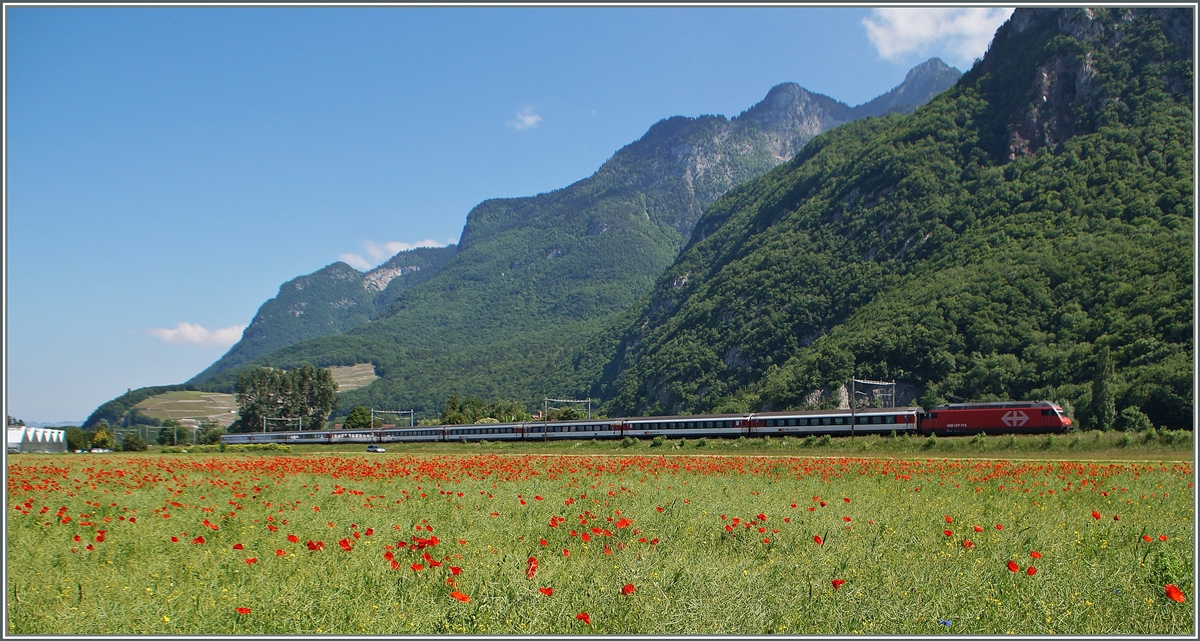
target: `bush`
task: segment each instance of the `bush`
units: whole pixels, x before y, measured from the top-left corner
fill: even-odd
[[[820,439],[820,445],[824,447],[832,444],[832,438],[830,434],[823,434]]]
[[[1016,436],[1010,434],[1007,442],[1006,447],[1010,449],[1016,449],[1018,444]]]
[[[661,447],[664,443],[664,437],[660,435],[653,438],[651,443],[651,447]]]
[[[803,444],[804,447],[812,447],[816,444],[817,440],[815,435],[810,434],[805,437]]]
[[[148,449],[147,445],[140,435],[135,433],[132,433],[123,435],[119,450],[128,452],[139,451],[145,451]]]
[[[677,445],[677,447],[681,449],[686,447],[687,442],[686,438],[681,437]]]
[[[1148,444],[1152,442],[1158,438],[1158,434],[1154,427],[1151,427],[1143,433],[1142,440],[1143,444]]]
[[[627,436],[622,439],[619,447],[626,448],[633,447],[637,441],[631,437]]]
[[[708,443],[707,439],[703,437],[702,437],[696,442],[696,447],[700,448],[707,447]]]
[[[1052,433],[1047,434],[1042,446],[1045,450],[1053,447],[1056,443],[1056,436]]]
[[[1118,416],[1115,422],[1114,427],[1119,430],[1133,432],[1143,432],[1154,428],[1150,420],[1138,407],[1130,406],[1123,409]]]
[[[1122,434],[1121,438],[1115,443],[1119,447],[1126,447],[1130,444],[1131,440],[1128,432]]]
[[[924,443],[923,442],[922,448],[927,450],[934,448],[937,444],[937,438],[935,433],[931,433]]]
[[[986,434],[983,432],[979,432],[974,435],[970,441],[970,445],[974,446],[979,445],[984,445],[986,440]]]

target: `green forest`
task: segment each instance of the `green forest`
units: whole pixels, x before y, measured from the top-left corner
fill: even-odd
[[[844,124],[813,141],[790,163],[727,195],[708,210],[679,260],[660,279],[650,300],[622,336],[594,394],[611,399],[608,409],[618,415],[780,409],[810,405],[814,394],[858,377],[918,382],[926,389],[919,402],[928,408],[955,396],[972,400],[1037,399],[1064,401],[1085,425],[1093,424],[1091,391],[1100,350],[1111,349],[1113,394],[1118,408],[1138,407],[1157,425],[1186,428],[1192,419],[1193,128],[1191,43],[1171,40],[1158,12],[1142,12],[1127,22],[1116,9],[1096,11],[1100,34],[1080,39],[1061,31],[1057,12],[1044,12],[1018,32],[1011,21],[1000,29],[988,55],[951,89],[911,115]],[[1049,87],[1033,81],[1049,68],[1058,74]]]

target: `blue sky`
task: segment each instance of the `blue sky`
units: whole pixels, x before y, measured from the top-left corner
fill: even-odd
[[[935,55],[965,72],[1011,9],[719,8],[216,7],[212,8],[20,7],[6,6],[5,413],[32,422],[83,420],[97,405],[135,387],[183,382],[221,356],[282,282],[342,259],[365,270],[409,245],[456,243],[470,207],[487,198],[531,195],[559,188],[590,175],[612,154],[667,116],[736,115],[763,98],[771,86],[789,81],[856,106],[898,85],[909,68]]]

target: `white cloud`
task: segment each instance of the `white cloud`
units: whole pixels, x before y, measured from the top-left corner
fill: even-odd
[[[154,328],[146,330],[147,335],[153,336],[171,344],[192,344],[207,347],[229,347],[236,343],[241,337],[246,325],[234,325],[224,328],[213,330],[209,330],[200,325],[180,321],[174,329]]]
[[[518,130],[526,130],[537,126],[542,121],[542,117],[534,112],[533,107],[527,107],[516,114],[515,120],[509,121],[505,124]]]
[[[1013,8],[915,8],[878,8],[862,21],[870,40],[876,47],[881,58],[895,60],[908,53],[924,53],[933,47],[958,57],[955,63],[969,63],[984,54],[997,28],[1013,14]]]
[[[443,247],[455,242],[452,238],[444,242],[431,239],[427,239],[411,243],[400,241],[391,241],[383,243],[377,243],[373,241],[364,241],[363,244],[367,257],[356,253],[344,253],[339,256],[339,260],[343,261],[360,271],[367,271],[382,263],[399,252],[419,247]]]

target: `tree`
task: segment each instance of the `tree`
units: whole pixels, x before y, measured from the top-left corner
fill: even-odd
[[[109,426],[106,420],[102,419],[97,426],[91,440],[91,447],[95,449],[112,449],[114,444],[109,431]]]
[[[66,438],[69,450],[76,451],[88,449],[91,440],[91,436],[78,427],[73,426],[66,429]]]
[[[197,444],[208,445],[220,443],[220,438],[224,430],[220,424],[210,419],[206,419],[200,423],[195,435],[195,440]]]
[[[137,451],[144,451],[148,449],[147,445],[140,435],[135,432],[130,433],[126,433],[122,438],[120,445],[120,450],[128,452]]]
[[[1114,370],[1109,349],[1106,345],[1099,353],[1092,386],[1091,409],[1097,428],[1107,431],[1112,429],[1116,417],[1115,400],[1111,387],[1111,380]]]
[[[160,445],[186,445],[191,443],[190,430],[182,425],[178,420],[170,418],[162,421],[162,428],[159,432],[157,443]]]
[[[343,425],[344,429],[365,429],[371,426],[372,420],[370,409],[360,405],[353,408],[345,420]]]
[[[302,426],[323,427],[326,418],[332,410],[338,407],[340,400],[337,395],[337,385],[328,369],[306,365],[286,372],[273,368],[258,368],[238,374],[237,397],[240,419],[231,431],[249,432],[263,429],[263,419],[286,418],[299,418]],[[276,431],[288,429],[286,424],[277,422],[266,429]]]

